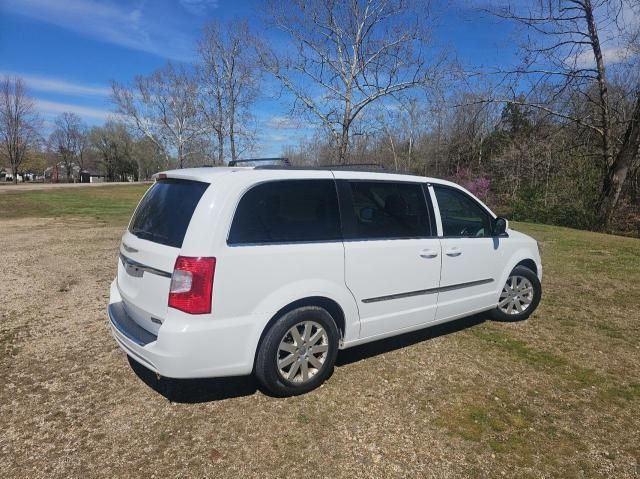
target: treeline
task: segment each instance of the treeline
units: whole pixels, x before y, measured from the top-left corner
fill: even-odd
[[[145,178],[160,168],[223,164],[260,150],[260,129],[254,113],[256,101],[272,94],[289,103],[291,124],[314,128],[315,136],[282,153],[301,164],[383,163],[387,168],[455,179],[513,218],[604,230],[639,231],[640,209],[638,202],[640,122],[640,7],[634,0],[561,0],[557,2],[491,2],[489,8],[480,3],[474,13],[512,24],[520,38],[518,63],[487,66],[461,65],[449,49],[438,44],[430,9],[418,0],[293,0],[272,3],[261,30],[252,32],[245,21],[209,22],[196,46],[197,60],[191,65],[170,63],[150,74],[137,76],[129,83],[113,83],[114,119],[89,132],[74,115],[61,115],[44,148],[23,146],[36,141],[37,119],[20,82],[3,82],[4,119],[11,117],[11,101],[22,94],[24,108],[18,128],[3,127],[3,132],[22,130],[23,142],[5,140],[5,155],[13,165],[21,165],[27,151],[41,151],[63,163],[82,166],[86,158],[101,166],[110,178]],[[73,130],[82,141],[68,141]]]
[[[596,155],[599,148],[597,137],[574,123],[551,115],[536,108],[514,103],[486,103],[484,95],[465,94],[450,101],[460,107],[417,110],[412,106],[396,111],[393,126],[386,124],[357,137],[352,146],[350,161],[357,163],[382,165],[389,170],[407,171],[422,175],[449,179],[463,185],[477,196],[486,201],[501,214],[516,220],[548,223],[590,229],[597,222],[596,206],[601,191],[603,171]],[[623,189],[611,228],[619,232],[640,234],[640,169],[636,166],[630,173]],[[297,147],[287,149],[283,154],[297,164],[331,164],[335,162],[332,145],[323,136],[319,136]],[[624,109],[629,109],[634,105],[626,105]]]

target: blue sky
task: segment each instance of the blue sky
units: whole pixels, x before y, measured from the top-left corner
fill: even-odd
[[[23,77],[45,120],[49,121],[66,110],[79,114],[90,125],[101,124],[109,115],[111,108],[109,97],[111,80],[127,83],[137,74],[147,74],[169,61],[192,62],[195,54],[195,43],[203,25],[210,19],[246,18],[254,29],[261,29],[264,1],[258,0],[0,0],[0,75],[9,74]],[[439,22],[434,37],[436,44],[447,48],[467,64],[491,65],[513,56],[514,50],[508,28],[492,19],[483,18],[460,3],[453,5],[445,0],[436,3],[435,11]],[[264,96],[257,104],[254,112],[258,120],[259,154],[278,155],[286,144],[296,144],[300,137],[312,135],[312,128],[294,128],[288,118],[290,101],[288,97],[272,98]],[[274,33],[266,32],[267,38],[274,39]]]

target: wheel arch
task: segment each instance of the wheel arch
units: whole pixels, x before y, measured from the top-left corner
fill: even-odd
[[[499,279],[496,286],[496,295],[499,295],[502,288],[512,271],[518,266],[524,266],[530,269],[541,279],[541,265],[535,255],[530,252],[528,248],[518,248],[510,257],[509,261],[506,262],[506,266],[502,273],[502,275]]]
[[[310,296],[293,301],[279,309],[269,320],[262,329],[261,333],[254,352],[254,368],[255,366],[255,359],[266,334],[271,327],[280,317],[289,312],[302,307],[311,306],[319,307],[324,309],[331,315],[335,322],[338,329],[341,341],[345,337],[346,331],[346,322],[344,310],[335,300],[324,296]]]
[[[524,259],[519,262],[515,265],[513,269],[518,266],[522,266],[526,267],[531,270],[537,275],[538,275],[538,267],[536,263],[533,259],[527,258],[529,259]]]

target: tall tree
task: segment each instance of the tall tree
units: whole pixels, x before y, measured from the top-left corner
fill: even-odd
[[[348,154],[352,127],[368,106],[390,95],[431,84],[445,57],[435,56],[430,62],[427,56],[428,50],[426,25],[429,9],[428,2],[413,2],[409,0],[293,0],[289,2],[276,2],[272,9],[273,24],[287,36],[295,52],[292,56],[275,51],[263,43],[258,46],[260,65],[275,78],[296,98],[294,109],[318,121],[329,133],[334,143],[338,162],[345,162]]]
[[[243,150],[243,146],[251,143],[254,138],[249,124],[252,117],[250,109],[256,98],[259,73],[256,67],[256,60],[250,46],[251,36],[247,23],[243,21],[234,21],[224,24],[213,20],[205,28],[198,46],[201,63],[200,72],[203,90],[202,103],[203,111],[217,139],[217,151],[218,163],[222,164],[224,147],[226,136],[229,146],[230,159],[236,160]]]
[[[54,121],[55,127],[49,138],[49,143],[51,150],[55,152],[64,164],[67,182],[72,179],[73,170],[74,164],[81,171],[84,166],[84,156],[87,141],[86,136],[86,126],[78,115],[70,112],[64,112]]]
[[[90,143],[92,147],[98,154],[100,161],[109,181],[125,181],[129,175],[134,176],[138,176],[138,170],[137,165],[133,159],[134,143],[125,123],[112,120],[108,120],[102,127],[94,127],[89,134]]]
[[[509,99],[514,104],[521,104],[536,108],[553,116],[572,123],[598,136],[599,140],[602,185],[596,206],[596,226],[605,229],[611,223],[623,186],[630,171],[637,166],[640,143],[640,77],[636,74],[627,93],[634,105],[626,115],[616,115],[610,89],[609,69],[634,60],[630,41],[632,35],[624,18],[625,14],[639,8],[632,0],[558,0],[553,2],[539,1],[523,6],[516,3],[490,11],[495,15],[516,22],[526,28],[529,40],[524,47],[523,64],[517,68],[506,72],[510,78],[516,78],[521,88],[527,81],[539,92],[544,84],[544,97],[534,99]],[[577,114],[572,107],[576,97],[590,105],[588,109]],[[610,63],[603,45],[603,33],[613,46],[608,50]]]
[[[40,119],[36,111],[34,101],[27,95],[23,79],[6,77],[0,83],[0,140],[2,144],[1,155],[9,161],[14,183],[17,183],[18,172],[25,158],[27,151],[35,145],[39,139],[38,131],[40,124]]]
[[[137,76],[131,88],[114,82],[112,86],[112,96],[117,112],[123,115],[129,123],[152,141],[165,155],[168,161],[171,155],[175,154],[179,167],[182,168],[193,152],[193,147],[204,133],[210,128],[203,120],[202,113],[197,103],[198,84],[194,76],[183,66],[175,66],[169,62],[166,67],[157,70],[149,76]]]

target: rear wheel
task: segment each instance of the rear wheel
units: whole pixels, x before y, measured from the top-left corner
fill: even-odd
[[[536,273],[524,266],[519,265],[515,268],[508,277],[499,297],[497,307],[491,312],[494,319],[506,321],[517,321],[526,319],[534,312],[538,305],[541,298],[541,285]]]
[[[338,349],[338,332],[335,322],[329,313],[322,308],[310,306],[296,309],[285,314],[276,321],[267,332],[261,344],[256,357],[255,375],[264,388],[275,396],[289,396],[301,394],[311,391],[324,382],[332,373]]]

